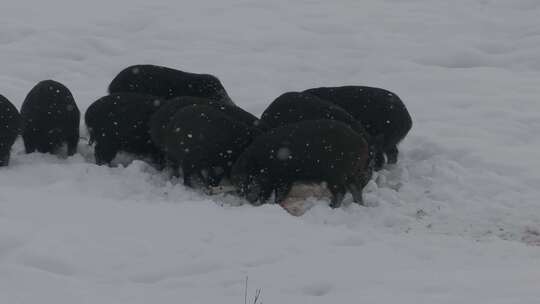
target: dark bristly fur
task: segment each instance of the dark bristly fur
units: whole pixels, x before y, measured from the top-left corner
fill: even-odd
[[[158,148],[154,145],[150,137],[149,122],[151,116],[158,110],[161,105],[161,100],[154,96],[144,95],[133,93],[119,93],[105,96],[94,102],[87,110],[85,114],[85,120],[90,136],[90,144],[95,143],[95,153],[96,163],[100,165],[110,163],[119,151],[129,152],[144,157],[150,157],[154,161],[160,163],[162,159],[162,155]]]
[[[218,186],[221,180],[229,177],[232,165],[238,156],[252,141],[260,132],[257,128],[245,124],[231,117],[224,112],[212,106],[204,105],[192,105],[179,109],[170,121],[163,136],[165,149],[167,157],[182,167],[185,185],[192,187],[202,186],[208,188],[212,186]]]
[[[401,99],[395,94],[389,91],[378,88],[362,86],[344,86],[340,87],[327,87],[315,88],[304,91],[334,103],[346,110],[355,118],[361,122],[365,129],[371,136],[382,144],[382,149],[377,156],[376,167],[381,168],[385,161],[385,154],[388,163],[392,164],[397,162],[398,154],[397,144],[407,135],[412,126],[412,119]]]
[[[221,101],[225,103],[233,104],[222,84],[215,76],[207,74],[198,74],[185,72],[166,67],[153,65],[135,65],[122,70],[113,80],[109,86],[109,94],[113,93],[130,92],[156,96],[165,99],[169,99],[182,96],[190,96],[201,97]]]
[[[6,98],[0,94],[0,122],[1,120],[0,129],[0,167],[9,165],[11,147],[22,130],[22,120],[20,115],[16,107]]]
[[[340,121],[348,125],[359,134],[362,135],[369,145],[370,160],[369,165],[373,167],[376,153],[378,151],[380,143],[376,142],[366,131],[360,122],[342,108],[334,103],[322,99],[312,94],[300,92],[289,92],[281,95],[270,104],[263,113],[260,121],[272,128],[279,127],[307,120],[323,120],[323,119]]]
[[[23,122],[23,136],[26,152],[31,153],[37,151],[43,153],[58,153],[60,148],[67,143],[67,154],[72,155],[76,153],[79,136],[80,112],[70,91],[65,86],[58,82],[51,80],[46,80],[38,83],[28,94],[21,107],[21,115]]]
[[[311,120],[283,126],[273,129],[255,139],[251,145],[243,152],[234,165],[231,172],[231,181],[237,188],[240,194],[253,204],[261,204],[266,202],[274,191],[277,204],[281,203],[286,197],[294,183],[326,183],[329,190],[332,194],[332,207],[339,207],[347,190],[352,193],[355,202],[362,204],[362,190],[371,177],[371,170],[367,169],[367,164],[369,160],[368,145],[364,138],[349,126],[341,122],[330,120]]]
[[[241,122],[249,126],[263,128],[264,130],[264,124],[261,124],[258,118],[237,106],[228,104],[205,98],[186,96],[185,96],[167,100],[161,108],[152,115],[150,122],[150,130],[152,139],[154,142],[160,149],[164,149],[163,142],[164,131],[177,111],[187,106],[196,105],[203,105],[210,106],[224,113],[229,116],[234,120]]]

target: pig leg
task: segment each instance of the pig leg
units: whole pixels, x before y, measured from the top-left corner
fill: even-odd
[[[387,162],[390,164],[394,164],[397,162],[398,156],[398,150],[397,146],[395,146],[385,151],[386,156],[387,158]]]

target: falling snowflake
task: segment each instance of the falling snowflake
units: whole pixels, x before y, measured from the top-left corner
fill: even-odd
[[[290,149],[286,147],[281,147],[277,152],[276,157],[280,160],[284,161],[288,159],[292,159],[292,157]]]

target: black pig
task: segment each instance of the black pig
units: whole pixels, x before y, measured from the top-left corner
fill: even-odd
[[[6,166],[9,164],[11,148],[16,139],[21,132],[22,128],[22,120],[20,115],[17,109],[8,99],[1,95],[0,96],[0,122],[1,120],[0,129],[0,166]]]
[[[150,137],[150,131],[149,124],[150,118],[159,108],[162,102],[157,97],[132,93],[119,93],[105,96],[94,102],[87,110],[85,114],[85,122],[90,135],[90,144],[95,143],[95,160],[98,165],[109,164],[115,157],[119,151],[129,152],[144,157],[149,157],[160,165],[162,161],[162,154],[152,141]]]
[[[60,83],[52,80],[46,80],[40,82],[29,92],[24,101],[21,108],[21,115],[23,122],[23,136],[26,153],[31,153],[37,151],[43,153],[59,153],[61,147],[65,144],[67,145],[67,155],[72,155],[76,153],[79,136],[80,112],[69,89]]]
[[[109,93],[131,92],[155,96],[164,99],[169,99],[181,96],[193,96],[207,98],[231,104],[233,103],[218,78],[212,75],[190,73],[161,66],[151,65],[136,65],[123,69],[113,80],[109,86]]]
[[[241,122],[249,126],[265,129],[265,124],[260,122],[258,118],[237,106],[228,104],[222,102],[204,98],[188,96],[184,96],[165,101],[165,103],[161,108],[152,115],[150,122],[150,127],[151,137],[154,142],[160,149],[164,149],[163,142],[164,131],[167,127],[172,118],[178,110],[187,106],[198,105],[203,105],[210,106],[224,113],[234,120]]]
[[[224,112],[211,106],[205,105],[193,105],[179,109],[169,123],[164,134],[164,145],[167,157],[181,166],[184,178],[184,185],[192,187],[200,186],[208,188],[218,186],[223,178],[229,178],[230,170],[235,160],[260,132],[260,130],[252,126],[236,120],[232,118]]]
[[[347,190],[351,192],[355,202],[362,204],[362,190],[371,177],[371,171],[367,165],[369,158],[368,145],[364,138],[348,125],[334,120],[310,120],[284,126],[271,130],[255,139],[253,143],[243,152],[234,165],[231,172],[231,181],[239,191],[240,195],[244,196],[252,203],[262,204],[268,200],[274,191],[276,203],[281,203],[287,196],[293,184],[298,183],[315,184],[326,183],[328,190],[332,193],[331,207],[339,207]]]
[[[360,86],[343,86],[341,87],[325,87],[309,89],[303,92],[312,94],[336,104],[344,109],[348,112],[362,124],[371,137],[377,139],[381,144],[381,151],[377,154],[376,168],[381,168],[385,162],[385,154],[388,163],[392,164],[397,162],[398,154],[397,144],[407,135],[412,126],[412,119],[404,104],[397,95],[389,91],[379,88]]]

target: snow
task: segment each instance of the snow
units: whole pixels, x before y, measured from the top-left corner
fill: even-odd
[[[363,193],[368,207],[354,205],[334,211],[319,202],[302,217],[292,217],[275,204],[252,208],[227,195],[206,196],[188,189],[140,161],[118,161],[124,164],[114,168],[93,166],[91,150],[81,141],[79,154],[66,159],[37,154],[25,155],[20,140],[13,149],[11,166],[0,169],[0,303],[243,303],[245,278],[249,277],[248,295],[251,299],[260,287],[263,303],[538,303],[540,275],[540,172],[540,101],[540,2],[533,0],[385,0],[172,1],[132,1],[5,0],[0,11],[1,93],[19,108],[27,93],[38,81],[53,78],[70,88],[81,111],[106,93],[107,85],[119,71],[132,64],[149,63],[218,76],[234,102],[259,116],[269,102],[286,91],[300,91],[311,87],[353,84],[384,87],[400,95],[413,117],[414,127],[400,147],[399,162],[376,174]]]

